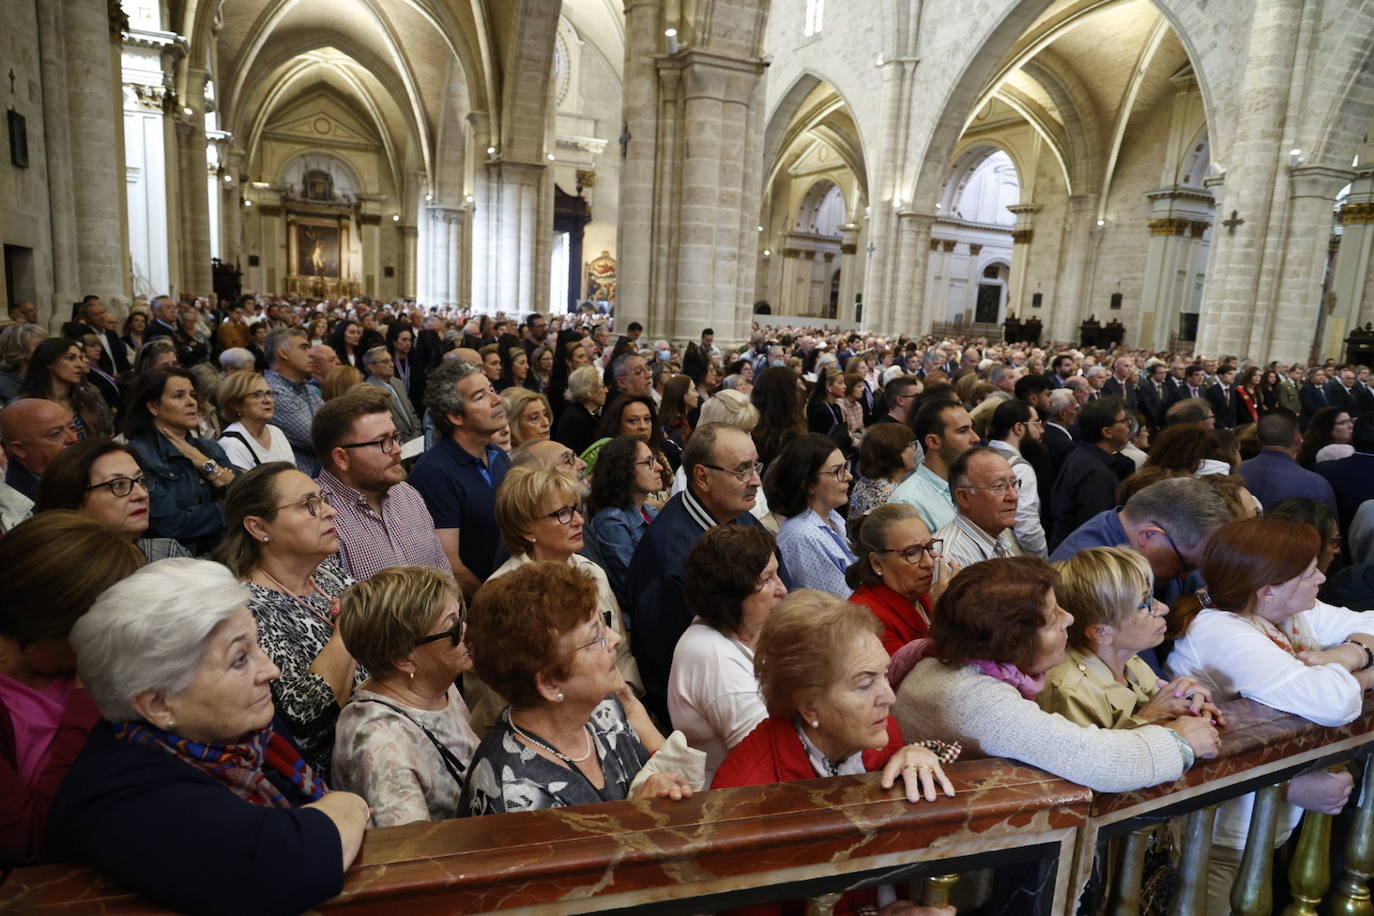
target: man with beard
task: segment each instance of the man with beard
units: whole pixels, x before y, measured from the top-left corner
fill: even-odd
[[[994,412],[988,431],[990,447],[1006,459],[1020,484],[1019,499],[1013,531],[1018,544],[1025,555],[1047,557],[1047,541],[1041,517],[1037,474],[1029,456],[1042,455],[1044,451],[1041,441],[1043,426],[1037,409],[1020,400],[1010,400],[999,405]]]

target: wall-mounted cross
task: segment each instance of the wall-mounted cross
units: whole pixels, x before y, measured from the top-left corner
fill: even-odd
[[[1222,225],[1228,229],[1228,235],[1234,236],[1237,227],[1244,224],[1245,220],[1238,217],[1238,211],[1233,209],[1232,213],[1229,219],[1223,221]]]
[[[13,95],[15,92],[15,84],[16,76],[14,70],[11,68],[8,73],[8,76],[11,88],[11,94]]]
[[[867,254],[871,257],[876,251],[876,247],[871,240],[866,249]]]

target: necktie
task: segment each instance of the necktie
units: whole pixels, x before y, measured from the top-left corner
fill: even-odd
[[[994,542],[993,553],[995,557],[1002,558],[1013,556],[1011,553],[999,536]]]
[[[1194,398],[1198,397],[1198,389],[1194,386],[1189,386],[1190,398]]]

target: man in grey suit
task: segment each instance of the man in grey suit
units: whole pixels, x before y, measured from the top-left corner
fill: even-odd
[[[393,357],[384,346],[376,346],[368,350],[364,355],[364,364],[368,372],[367,383],[383,388],[391,394],[391,412],[398,434],[402,436],[403,441],[408,441],[422,434],[422,425],[407,394],[395,377]]]

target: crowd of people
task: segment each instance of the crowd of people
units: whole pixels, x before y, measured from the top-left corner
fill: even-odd
[[[0,601],[0,865],[83,861],[158,903],[203,911],[299,912],[336,895],[367,828],[632,798],[680,800],[705,789],[873,772],[913,802],[954,792],[941,766],[961,757],[1010,757],[1103,792],[1169,783],[1218,749],[1222,701],[1243,696],[1326,725],[1352,721],[1374,676],[1374,416],[1374,383],[1366,366],[1253,365],[1239,359],[756,326],[747,342],[654,340],[591,309],[564,316],[480,316],[364,300],[321,302],[252,297],[229,303],[140,301],[121,322],[90,295],[54,335],[21,303],[0,331],[0,565],[7,583]],[[1208,912],[1224,912],[1251,814],[1245,797],[1227,804],[1217,820]],[[1302,810],[1340,812],[1354,781],[1323,769],[1292,780],[1276,841],[1285,842]],[[899,906],[883,887],[846,894],[836,912]]]

